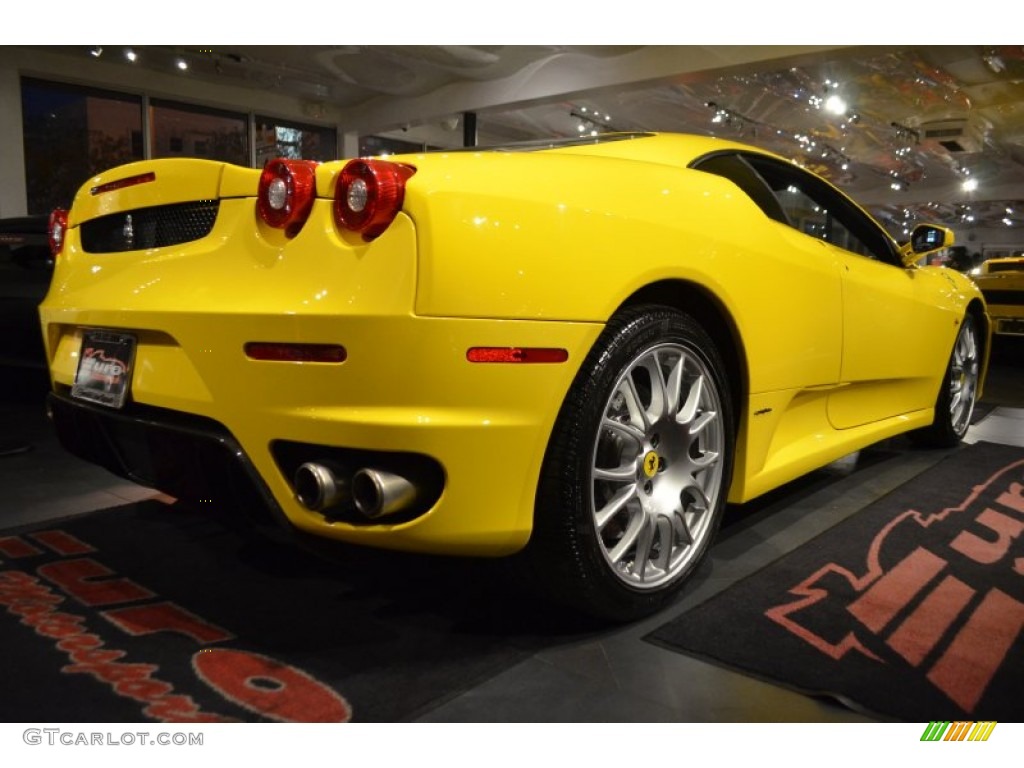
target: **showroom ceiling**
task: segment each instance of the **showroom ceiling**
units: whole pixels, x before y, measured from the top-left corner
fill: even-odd
[[[171,69],[179,58],[188,63],[189,77],[247,88],[285,90],[301,98],[310,117],[339,115],[343,127],[448,147],[462,144],[461,113],[477,113],[480,145],[600,130],[661,130],[698,132],[747,141],[793,158],[835,181],[892,223],[923,217],[953,225],[1024,226],[1024,46],[715,46],[529,46],[238,46],[219,48],[152,46],[137,48],[136,66]],[[102,56],[123,58],[125,48],[108,47]]]

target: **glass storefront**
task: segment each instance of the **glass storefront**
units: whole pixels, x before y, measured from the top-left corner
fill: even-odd
[[[27,208],[29,214],[44,214],[56,207],[68,207],[79,186],[92,175],[111,167],[143,158],[142,123],[142,100],[139,96],[22,78],[22,102],[24,149],[27,185]]]
[[[179,102],[134,95],[24,77],[21,82],[24,145],[28,214],[45,214],[57,207],[69,207],[75,193],[85,180],[108,168],[147,158],[147,147],[142,137],[149,131],[148,158],[196,157],[249,166],[254,156],[258,168],[274,156],[322,161],[338,158],[337,131],[333,128],[296,123],[258,114],[252,121],[256,130],[250,135],[250,115]]]

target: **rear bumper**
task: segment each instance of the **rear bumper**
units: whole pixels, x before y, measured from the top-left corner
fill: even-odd
[[[223,317],[210,334],[213,343],[182,346],[177,337],[190,338],[209,319],[195,315],[164,318],[166,331],[158,333],[119,326],[138,338],[129,402],[122,411],[71,399],[72,372],[82,329],[58,311],[50,330],[57,341],[51,361],[53,417],[62,441],[69,450],[120,475],[193,503],[237,507],[260,522],[276,519],[307,533],[365,545],[424,552],[494,556],[517,552],[531,535],[536,485],[551,429],[577,368],[601,329],[597,324],[428,318],[336,318],[334,332],[350,353],[343,364],[272,362],[248,359],[242,352],[247,340],[293,338],[295,318]],[[403,514],[370,520],[335,510],[323,513],[308,509],[296,499],[295,469],[306,461],[330,463],[349,475],[366,467],[427,477],[423,504]],[[466,361],[467,348],[480,345],[558,347],[569,350],[569,361],[559,364],[477,364]],[[106,328],[114,318],[93,311],[89,317]]]
[[[988,309],[992,322],[993,333],[997,335],[1024,336],[1024,305],[999,305],[989,304]]]
[[[73,400],[66,394],[52,392],[48,398],[48,408],[60,442],[72,454],[103,467],[117,475],[146,486],[161,490],[175,497],[211,505],[230,499],[232,511],[244,512],[257,526],[283,522],[285,518],[278,505],[238,443],[223,425],[209,419],[135,405],[122,412]]]

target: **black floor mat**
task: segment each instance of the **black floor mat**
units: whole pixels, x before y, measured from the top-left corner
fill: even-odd
[[[1024,448],[979,444],[964,448],[848,520],[652,633],[647,639],[668,648],[693,655],[811,694],[828,695],[883,718],[908,721],[963,720],[1020,721],[1024,713],[1020,692],[1024,684]]]
[[[102,511],[41,528],[0,533],[0,641],[4,650],[0,718],[7,722],[264,721],[401,721],[411,719],[560,639],[542,608],[512,590],[488,563],[404,555],[337,546],[329,558],[273,539],[240,536],[197,511],[153,501]]]

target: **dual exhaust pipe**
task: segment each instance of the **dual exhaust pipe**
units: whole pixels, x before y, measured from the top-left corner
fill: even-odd
[[[419,489],[411,480],[391,472],[370,468],[359,469],[349,478],[337,468],[318,462],[306,462],[297,469],[294,476],[294,486],[298,500],[306,508],[315,511],[323,511],[340,505],[350,499],[359,513],[370,519],[384,517],[407,510],[415,503],[419,495]]]

